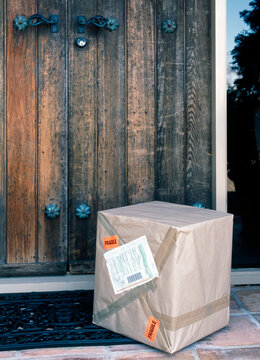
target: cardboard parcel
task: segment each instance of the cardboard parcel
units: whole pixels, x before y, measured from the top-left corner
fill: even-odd
[[[233,216],[227,213],[176,204],[155,201],[98,212],[95,282],[93,320],[95,324],[172,354],[178,350],[206,336],[227,325],[229,320],[229,303],[232,237]]]

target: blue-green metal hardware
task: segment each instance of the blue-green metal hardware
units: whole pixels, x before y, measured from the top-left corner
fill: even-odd
[[[119,24],[118,20],[112,17],[110,17],[106,19],[107,23],[106,24],[106,30],[111,31],[109,32],[116,31],[118,29],[119,25]]]
[[[166,33],[172,33],[176,30],[177,26],[175,21],[171,19],[167,19],[163,22],[162,23],[162,30]]]
[[[87,43],[87,39],[83,37],[80,37],[76,38],[75,42],[76,44],[79,48],[83,48],[86,47]]]
[[[32,15],[29,19],[29,24],[33,26],[37,26],[43,23],[46,24],[50,24],[51,26],[50,31],[53,33],[57,33],[58,31],[58,15],[50,15],[50,19],[46,19],[46,18],[39,14],[34,14],[36,15]]]
[[[76,209],[76,216],[81,219],[84,219],[88,217],[91,213],[90,208],[87,204],[83,203],[85,204],[80,204]]]
[[[34,14],[27,19],[25,16],[18,16],[14,19],[13,24],[16,30],[20,31],[24,31],[28,26],[29,25],[34,26],[38,26],[42,24],[44,24],[51,25],[50,29],[51,33],[57,33],[58,31],[58,15],[50,15],[50,19],[47,19],[43,16],[39,14]]]
[[[28,20],[25,16],[21,15],[22,16],[17,16],[13,21],[13,25],[16,30],[19,31],[24,31],[28,26]]]
[[[194,207],[203,208],[205,208],[204,204],[201,202],[197,202],[193,204]]]
[[[78,16],[77,19],[77,32],[81,34],[85,33],[85,30],[86,20],[85,16]]]
[[[45,214],[47,218],[54,219],[60,215],[60,208],[55,204],[51,203],[45,207]]]
[[[109,31],[116,31],[119,26],[119,24],[118,20],[112,17],[106,18],[100,15],[96,15],[88,20],[83,16],[78,16],[77,19],[77,32],[81,34],[85,33],[85,26],[90,26],[90,25],[94,26],[98,28],[104,28]]]

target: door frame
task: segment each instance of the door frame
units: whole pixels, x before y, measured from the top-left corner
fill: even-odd
[[[213,161],[213,172],[212,177],[213,181],[212,188],[212,204],[214,209],[226,212],[227,210],[227,107],[226,80],[227,76],[226,65],[227,67],[226,52],[226,0],[212,0],[212,31],[213,29],[212,38],[213,45],[212,48],[212,87],[213,85],[212,94],[212,107],[213,124],[212,135]]]
[[[213,76],[213,103],[213,137],[212,141],[213,147],[213,187],[212,200],[213,208],[220,211],[227,211],[227,104],[227,98],[226,85],[227,73],[226,69],[227,65],[226,52],[226,20],[227,18],[226,5],[227,0],[212,0],[212,10],[213,38],[212,55],[213,62],[212,66]],[[232,269],[231,276],[231,284],[235,285],[242,284],[260,284],[260,268],[245,268],[241,269]]]

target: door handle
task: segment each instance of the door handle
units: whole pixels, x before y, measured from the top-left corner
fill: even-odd
[[[13,25],[16,30],[20,31],[24,31],[29,25],[32,26],[38,26],[42,24],[44,24],[51,25],[50,29],[51,33],[57,33],[58,31],[58,15],[50,15],[50,19],[47,19],[43,16],[39,14],[34,14],[27,19],[24,15],[18,15],[13,21]]]
[[[119,22],[116,18],[110,17],[106,18],[100,15],[95,15],[97,16],[92,17],[88,20],[83,16],[78,16],[77,19],[77,32],[81,34],[85,33],[85,26],[94,26],[97,28],[104,28],[109,31],[116,31],[119,26]]]

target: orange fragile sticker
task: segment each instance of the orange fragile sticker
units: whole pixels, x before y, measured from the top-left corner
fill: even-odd
[[[112,249],[118,247],[119,247],[119,242],[118,235],[112,235],[114,236],[104,237],[104,248],[105,250]]]
[[[145,337],[146,337],[153,342],[155,341],[155,339],[157,332],[159,328],[160,322],[156,319],[154,317],[150,316],[148,322],[145,333]]]

